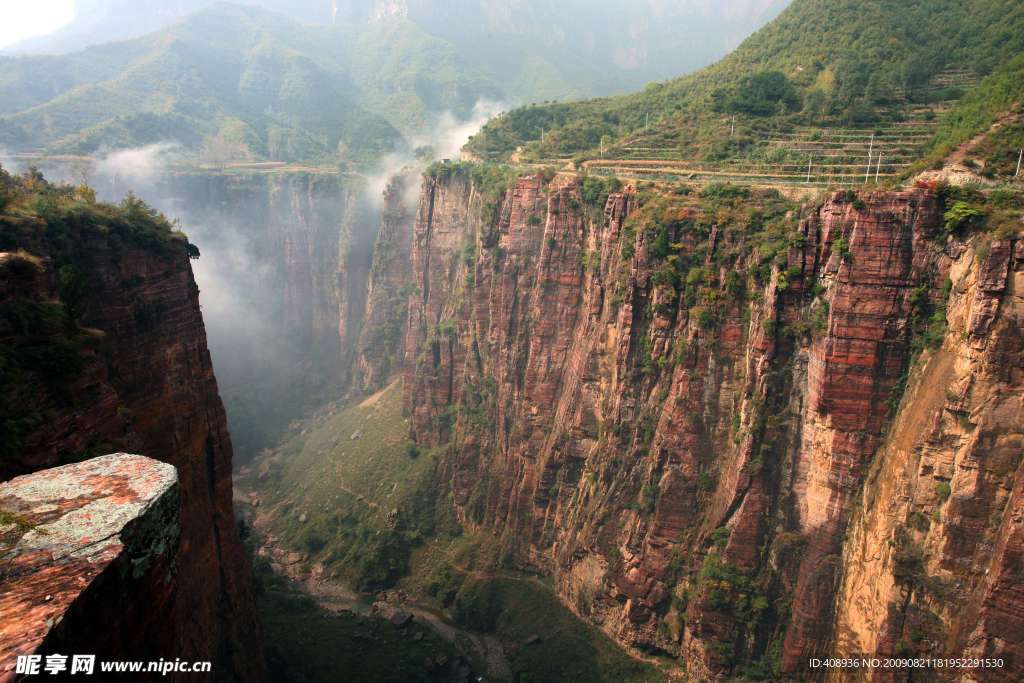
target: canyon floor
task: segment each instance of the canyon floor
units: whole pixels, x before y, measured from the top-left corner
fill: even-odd
[[[375,671],[376,680],[465,680],[464,674],[490,681],[525,680],[661,681],[675,678],[675,667],[667,661],[637,659],[619,648],[603,634],[579,621],[558,599],[544,578],[512,571],[474,569],[493,564],[483,532],[461,532],[453,520],[443,519],[432,486],[436,453],[416,449],[405,438],[407,427],[401,413],[401,384],[399,380],[382,391],[349,407],[338,403],[326,406],[310,419],[293,423],[289,437],[237,472],[235,502],[253,552],[260,607],[266,625],[271,667],[296,681],[334,680],[349,673]],[[338,649],[337,642],[355,644]]]

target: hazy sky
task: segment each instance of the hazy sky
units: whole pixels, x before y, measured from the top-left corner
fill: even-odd
[[[0,0],[0,48],[25,39],[52,32],[72,20],[74,16],[73,0]]]

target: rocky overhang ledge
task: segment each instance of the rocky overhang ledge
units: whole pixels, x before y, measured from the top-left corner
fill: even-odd
[[[158,615],[174,594],[174,556],[178,547],[180,499],[176,467],[143,456],[118,453],[17,477],[0,485],[0,683],[16,680],[14,672],[17,655],[53,652],[64,654],[103,654],[110,642],[122,638],[159,647],[164,638]],[[124,607],[126,603],[143,604],[154,619]]]

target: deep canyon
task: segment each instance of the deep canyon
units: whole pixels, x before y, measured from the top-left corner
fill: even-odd
[[[366,198],[366,179],[312,175],[167,174],[149,192],[157,205],[186,206],[184,226],[217,226],[191,235],[201,248],[212,350],[228,349],[218,367],[226,398],[255,393],[263,403],[236,403],[235,430],[244,436],[268,404],[294,407],[273,425],[280,434],[305,406],[373,393],[400,377],[410,442],[439,453],[434,484],[448,492],[461,525],[491,531],[503,568],[548,575],[564,605],[629,649],[678,657],[693,676],[710,677],[775,658],[785,672],[800,673],[809,657],[827,653],[998,657],[1013,665],[1021,656],[1018,574],[1023,540],[1016,510],[1021,482],[1021,242],[946,235],[941,198],[933,188],[867,193],[839,192],[805,205],[762,190],[690,196],[542,174],[492,179],[463,164],[436,164],[422,180],[414,170],[391,180],[379,204]],[[197,301],[156,271],[191,281],[185,263],[159,265],[141,254],[101,271],[111,287],[142,277],[131,297],[162,312],[145,338],[200,355],[196,373],[213,381],[196,328]],[[210,435],[192,433],[191,453],[206,453],[211,498],[188,513],[229,519],[227,460],[215,455],[225,424],[217,399],[206,398]],[[152,410],[172,406],[179,419],[200,394],[147,395],[146,408],[101,380],[107,369],[95,370],[99,387],[132,410],[131,439],[144,444]],[[57,440],[87,431],[57,424],[30,436],[40,457],[64,448]],[[207,567],[235,542],[232,527],[193,568]],[[146,346],[122,335],[118,345],[134,354],[116,363],[121,377]],[[305,517],[301,492],[280,515]],[[119,422],[89,413],[81,417],[106,428]],[[103,318],[96,326],[122,330],[125,324]],[[186,479],[194,461],[176,456]]]
[[[1024,631],[1019,605],[1021,448],[1021,243],[967,244],[944,236],[939,198],[929,190],[835,194],[784,213],[783,244],[769,267],[756,225],[683,200],[621,191],[589,206],[576,183],[527,175],[494,197],[459,173],[426,183],[416,218],[404,378],[405,406],[416,442],[446,445],[441,465],[463,522],[491,528],[518,565],[550,574],[564,603],[626,645],[678,655],[699,678],[724,674],[736,659],[754,661],[778,647],[782,671],[801,672],[809,656],[864,653],[996,657],[1017,663]],[[752,203],[768,215],[772,201],[755,195],[730,204]],[[921,327],[936,310],[945,325],[940,333]]]
[[[148,7],[95,35],[128,39],[64,55],[0,58],[1,142],[0,217],[0,682],[21,681],[17,657],[93,651],[104,659],[188,659],[213,664],[199,677],[175,670],[168,679],[303,683],[340,680],[652,681],[689,680],[1018,681],[1024,668],[1024,225],[1021,8],[1005,0],[743,2],[770,23],[715,65],[635,92],[579,102],[545,98],[620,92],[634,80],[712,58],[749,19],[718,18],[707,3],[545,7],[543,3],[301,2],[290,19],[261,8],[195,1],[159,17]],[[684,59],[669,39],[708,24],[708,45]],[[893,669],[820,667],[819,658],[896,660]],[[86,44],[78,23],[53,36],[55,46]]]

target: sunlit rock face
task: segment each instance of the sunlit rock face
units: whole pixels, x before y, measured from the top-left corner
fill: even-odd
[[[425,445],[444,445],[443,473],[464,522],[492,529],[507,563],[552,575],[565,604],[628,647],[678,656],[698,678],[730,674],[747,661],[800,674],[808,657],[839,652],[1004,657],[1007,672],[1020,671],[1024,608],[1014,576],[1023,550],[1019,513],[1022,395],[1022,247],[1009,240],[944,238],[941,202],[927,189],[830,196],[795,211],[769,272],[759,274],[758,226],[728,225],[696,203],[664,195],[660,219],[644,224],[641,196],[630,190],[610,195],[602,210],[586,206],[576,181],[523,176],[493,197],[462,173],[425,181],[414,229],[404,364],[405,405],[413,438]],[[696,306],[683,285],[667,286],[653,236],[668,224],[673,255],[702,269]],[[926,347],[921,336],[936,311],[943,324]]]
[[[17,477],[0,486],[0,680],[13,680],[17,655],[39,654],[94,654],[101,658],[156,660],[174,654],[177,636],[175,622],[168,618],[178,590],[177,570],[181,492],[174,466],[141,456],[119,453]]]

